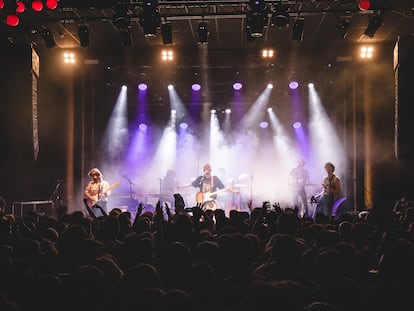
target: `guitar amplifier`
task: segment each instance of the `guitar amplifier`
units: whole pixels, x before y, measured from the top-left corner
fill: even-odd
[[[11,208],[11,213],[17,218],[22,218],[26,215],[32,211],[36,212],[37,214],[41,216],[45,216],[49,217],[53,215],[54,209],[54,205],[53,201],[26,201],[24,202],[13,202]]]

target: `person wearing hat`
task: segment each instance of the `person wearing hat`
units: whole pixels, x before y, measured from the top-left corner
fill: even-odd
[[[98,216],[107,216],[107,208],[108,198],[110,194],[110,190],[111,188],[108,182],[104,180],[101,171],[97,168],[92,168],[88,174],[91,178],[86,187],[84,193],[84,202],[89,214],[92,218],[96,218]]]

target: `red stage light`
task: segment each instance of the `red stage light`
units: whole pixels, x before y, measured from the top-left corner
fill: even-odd
[[[58,5],[58,1],[56,0],[47,0],[46,3],[47,8],[52,10],[56,9]]]
[[[10,26],[14,27],[18,25],[19,24],[19,20],[18,16],[11,14],[6,17],[6,23]]]
[[[39,12],[43,10],[43,3],[41,1],[37,0],[36,0],[32,2],[32,6],[33,10]]]
[[[4,0],[0,0],[0,10],[4,8]]]
[[[23,2],[19,1],[17,2],[16,3],[17,6],[16,11],[18,13],[23,13],[25,10],[25,4]]]
[[[371,1],[369,0],[359,0],[358,3],[358,5],[359,9],[364,11],[369,9],[371,5]]]

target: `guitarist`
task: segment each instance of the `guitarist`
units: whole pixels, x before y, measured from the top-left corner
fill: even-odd
[[[210,209],[214,210],[220,207],[219,206],[216,200],[217,194],[208,195],[210,193],[214,193],[220,189],[224,189],[225,187],[221,180],[216,176],[212,174],[212,169],[210,163],[203,164],[203,170],[204,174],[196,178],[192,183],[180,186],[178,186],[178,189],[189,187],[194,187],[199,189],[199,192],[197,194],[197,203],[201,203],[206,209]]]
[[[102,174],[98,168],[94,168],[89,171],[88,175],[93,179],[87,184],[84,193],[84,202],[89,214],[92,218],[96,218],[98,216],[107,216],[107,209],[108,197],[110,194],[110,186],[108,182],[104,180]]]

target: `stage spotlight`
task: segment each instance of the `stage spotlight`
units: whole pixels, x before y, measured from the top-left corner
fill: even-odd
[[[267,86],[268,89],[273,89],[273,84],[271,83],[270,82]]]
[[[263,129],[268,127],[268,122],[264,121],[263,120],[260,124],[260,127],[263,128]]]
[[[152,38],[156,37],[156,31],[157,29],[160,25],[161,20],[159,12],[157,6],[158,5],[157,0],[148,0],[144,1],[143,9],[140,18],[140,24],[143,29],[144,35],[148,38]]]
[[[261,12],[251,12],[247,14],[247,26],[249,29],[250,36],[254,38],[258,38],[262,37],[264,28],[266,24],[266,14]]]
[[[297,83],[299,82],[293,81],[289,83],[289,88],[293,90],[293,89],[297,89],[299,84]]]
[[[146,91],[148,87],[147,84],[143,83],[141,83],[138,85],[138,89],[141,91]]]
[[[297,41],[301,41],[303,40],[304,32],[304,18],[300,17],[298,17],[295,22],[293,26],[292,35],[292,39]]]
[[[225,113],[229,114],[230,112],[231,114],[231,109],[227,108],[225,111]]]
[[[171,84],[170,84],[167,86],[168,90],[173,90],[174,88],[175,87]]]
[[[64,59],[64,63],[67,64],[74,64],[76,63],[75,54],[71,52],[65,52],[63,55]]]
[[[174,115],[175,115],[177,111],[175,109],[171,109],[171,114]]]
[[[373,47],[369,46],[362,46],[360,52],[360,58],[367,59],[371,59],[373,56],[373,51],[374,51]]]
[[[171,22],[164,22],[161,24],[161,28],[162,40],[164,45],[171,44],[173,43],[172,34],[172,26]]]
[[[139,125],[139,129],[142,131],[146,131],[147,129],[147,125],[144,123],[140,123]]]
[[[12,26],[10,27],[14,27],[18,25],[19,23],[19,17],[17,15],[13,14],[9,14],[8,16],[7,14],[6,21],[7,25]]]
[[[188,128],[188,124],[184,122],[180,123],[180,128],[183,129],[187,129]]]
[[[301,127],[302,126],[301,122],[298,121],[294,123],[293,126],[296,130],[297,129]]]
[[[270,106],[267,110],[268,112],[272,112],[273,110]]]
[[[0,10],[4,8],[5,5],[4,0],[0,0]]]
[[[88,47],[90,43],[89,36],[89,29],[87,25],[80,25],[78,30],[78,34],[80,41],[80,45],[83,47]]]
[[[256,38],[262,37],[264,28],[266,25],[266,20],[267,16],[266,9],[266,4],[264,0],[249,0],[249,10],[246,16],[246,24],[249,31],[250,36]]]
[[[39,12],[43,10],[43,5],[42,1],[38,0],[34,0],[36,1],[33,1],[31,5],[33,10],[37,12]]]
[[[338,34],[339,38],[342,39],[346,38],[346,36],[350,27],[350,20],[348,17],[344,17],[340,19],[339,18],[337,26]]]
[[[163,50],[161,53],[161,59],[164,61],[172,61],[174,58],[174,54],[172,50]]]
[[[53,10],[57,8],[58,4],[58,0],[46,0],[46,7],[51,10]]]
[[[262,58],[273,58],[274,56],[274,50],[272,49],[263,49],[262,52]]]
[[[242,88],[242,83],[238,82],[237,82],[233,84],[233,89],[237,91],[241,90]]]
[[[44,41],[47,48],[52,48],[57,45],[56,44],[56,43],[51,32],[47,27],[43,27],[41,34],[42,37]]]
[[[199,22],[197,32],[198,40],[198,44],[208,44],[208,34],[209,36],[208,26],[206,22]]]
[[[24,12],[26,7],[25,4],[21,1],[17,1],[16,4],[17,5],[16,9],[16,13],[22,13]]]
[[[201,89],[201,85],[198,83],[193,83],[192,86],[192,90],[195,91],[199,91]]]
[[[369,0],[358,0],[358,8],[363,11],[370,9],[371,3],[371,1]]]
[[[285,28],[289,27],[290,21],[290,17],[288,12],[289,8],[289,6],[288,5],[281,2],[279,2],[273,6],[272,21],[272,26],[274,26],[278,28]]]
[[[211,111],[211,114],[215,114],[216,112],[215,108],[214,110],[213,108]]]
[[[378,13],[370,18],[367,28],[365,29],[364,34],[371,38],[373,38],[375,34],[382,24],[383,22],[382,18]]]

